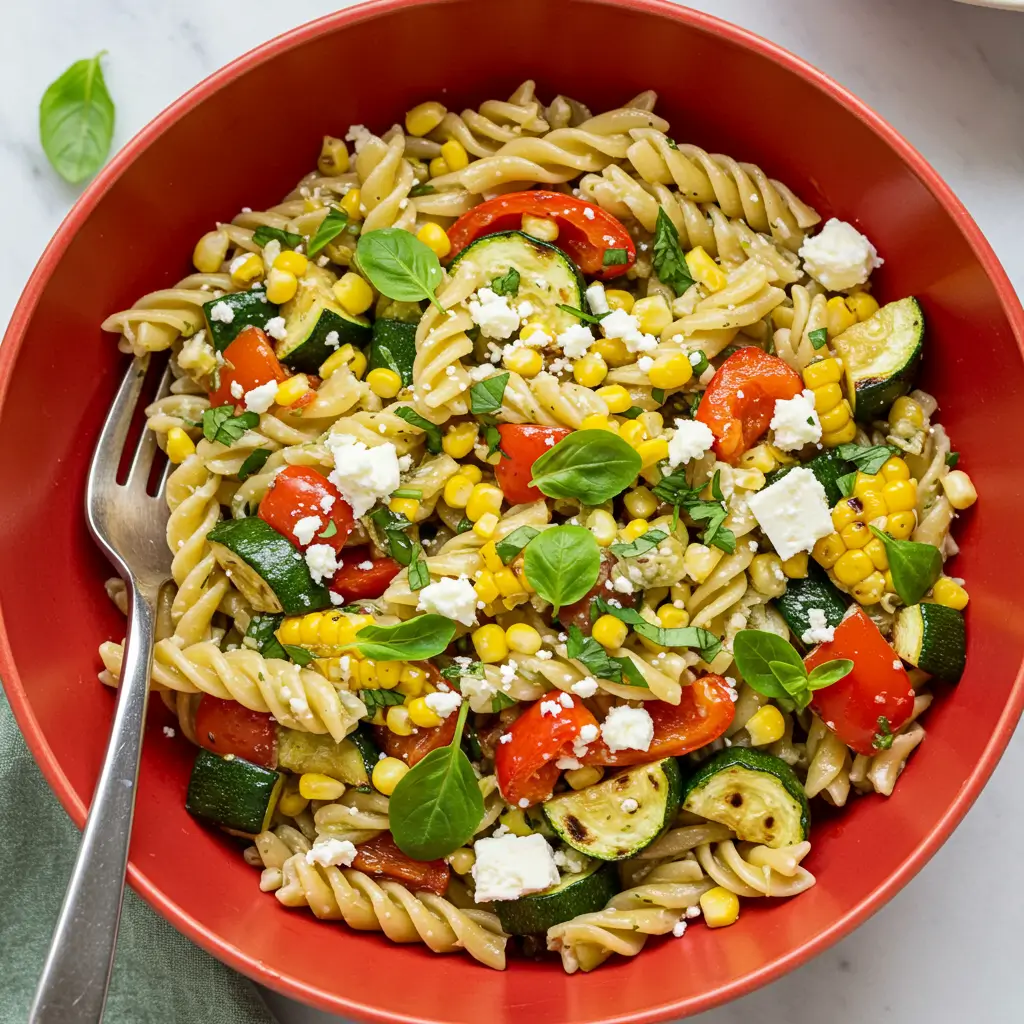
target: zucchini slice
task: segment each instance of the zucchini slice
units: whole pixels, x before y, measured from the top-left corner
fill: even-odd
[[[854,325],[834,339],[834,347],[844,363],[849,401],[857,420],[868,421],[883,418],[895,399],[909,392],[922,354],[924,337],[924,315],[917,298],[910,297],[885,305],[867,320]]]
[[[259,517],[219,521],[206,537],[218,562],[231,576],[231,580],[254,609],[261,612],[300,614],[330,606],[329,592],[325,586],[315,583],[301,554],[290,541]]]
[[[834,628],[840,624],[848,607],[848,598],[833,585],[825,572],[812,560],[808,560],[808,574],[804,579],[787,579],[786,589],[782,596],[775,599],[775,605],[795,638],[802,642],[803,635],[811,628],[810,615],[811,608],[824,611],[826,625]]]
[[[223,352],[245,327],[254,326],[264,329],[269,321],[278,315],[278,306],[267,301],[265,292],[261,289],[225,294],[219,298],[206,302],[203,306],[209,337],[216,352]],[[225,304],[232,312],[232,318],[230,322],[214,318],[211,314],[212,309],[219,304]]]
[[[359,729],[337,744],[330,735],[316,735],[278,727],[278,766],[299,774],[310,772],[323,774],[349,785],[358,786],[369,786],[373,767],[380,753],[367,734]]]
[[[803,787],[791,768],[779,758],[762,751],[732,746],[721,752],[699,770],[688,782],[683,802],[684,809],[730,827],[740,839],[776,848],[797,844],[808,838],[810,826],[810,810]]]
[[[830,507],[838,503],[843,497],[838,481],[841,476],[848,472],[848,463],[837,455],[834,450],[827,450],[804,464],[803,468],[809,468],[824,488]],[[797,466],[788,466],[769,472],[766,477],[766,487],[776,482]]]
[[[385,368],[393,370],[401,377],[403,386],[411,386],[413,378],[413,365],[416,353],[416,338],[417,324],[395,319],[379,319],[374,322],[369,352],[368,369]]]
[[[514,296],[517,302],[528,301],[533,308],[530,321],[540,323],[552,337],[581,322],[577,317],[558,308],[561,303],[583,311],[585,285],[578,269],[565,253],[553,245],[534,238],[519,231],[509,231],[484,236],[463,249],[452,262],[450,271],[458,264],[471,265],[476,273],[477,287],[490,287],[495,280],[503,277],[512,269],[519,274],[518,289]]]
[[[679,768],[674,758],[667,759],[623,770],[602,782],[579,791],[560,795],[544,803],[543,812],[550,826],[563,841],[577,850],[601,861],[617,861],[631,857],[652,843],[673,820],[679,807],[681,788]]]
[[[195,817],[205,820],[233,833],[254,836],[268,828],[285,778],[282,774],[233,755],[222,756],[206,750],[200,750],[196,757],[187,791],[186,810]]]
[[[594,861],[583,873],[564,875],[558,886],[514,900],[495,902],[495,910],[504,931],[514,935],[541,934],[551,927],[580,915],[600,911],[619,890],[617,870],[610,864]]]
[[[901,609],[895,622],[893,643],[897,654],[904,660],[943,681],[958,682],[963,672],[966,659],[966,636],[964,619],[959,611],[934,603],[922,603]]]
[[[347,314],[334,298],[332,288],[334,275],[311,263],[302,278],[295,296],[280,309],[285,319],[286,337],[277,345],[276,354],[282,362],[301,372],[316,373],[329,356],[342,345],[350,344],[359,349],[369,344],[371,333],[368,319]]]

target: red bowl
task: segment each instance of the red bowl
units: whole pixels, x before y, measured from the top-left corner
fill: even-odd
[[[151,123],[123,149],[81,198],[52,240],[28,284],[0,350],[0,669],[18,721],[51,786],[79,826],[98,773],[112,712],[113,696],[96,682],[98,642],[122,635],[122,623],[101,589],[109,568],[85,531],[81,499],[88,458],[124,364],[111,337],[98,329],[105,316],[186,273],[193,242],[216,220],[278,200],[313,164],[321,135],[359,121],[382,131],[420,100],[438,96],[455,109],[508,95],[523,78],[536,77],[543,97],[565,91],[599,110],[617,105],[644,88],[654,88],[678,138],[759,164],[823,213],[852,220],[875,242],[887,261],[875,277],[882,300],[919,295],[931,325],[924,384],[940,397],[942,419],[983,497],[959,525],[956,570],[971,587],[968,672],[927,714],[928,735],[891,799],[867,797],[817,825],[810,863],[819,885],[795,900],[746,907],[739,923],[726,931],[692,928],[683,941],[652,941],[639,957],[608,964],[590,976],[565,977],[557,965],[516,962],[500,975],[459,957],[438,957],[280,907],[228,843],[191,820],[182,805],[192,752],[154,727],[164,711],[157,705],[143,761],[129,876],[131,884],[177,928],[222,960],[262,983],[328,1010],[380,1022],[532,1021],[538,1024],[657,1020],[704,1010],[777,977],[827,947],[880,907],[923,866],[967,811],[1003,752],[1023,703],[1024,612],[1018,596],[1024,553],[1004,540],[1016,535],[1024,465],[1012,430],[1024,392],[1024,314],[1001,267],[971,218],[935,172],[889,125],[831,80],[785,51],[722,21],[657,0],[519,0],[514,31],[495,24],[497,8],[474,0],[408,3],[389,0],[334,14],[261,46],[203,82]],[[573,46],[552,45],[570,32]]]

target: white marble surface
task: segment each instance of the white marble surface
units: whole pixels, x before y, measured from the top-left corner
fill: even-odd
[[[825,70],[873,105],[915,144],[954,188],[990,239],[1019,292],[1024,288],[1024,15],[932,0],[703,0],[692,5],[736,22],[782,44]],[[1024,840],[1020,779],[1024,772],[1024,733],[1019,732],[990,784],[957,832],[915,881],[873,919],[826,954],[770,987],[699,1018],[707,1024],[731,1024],[750,1020],[810,1024],[826,1019],[851,1024],[886,1021],[945,1023],[973,1018],[993,1024],[1024,1020],[1024,976],[1018,966],[1024,951],[1018,925],[1024,909],[1019,859]],[[39,253],[78,193],[51,172],[37,143],[37,102],[46,85],[73,60],[107,49],[106,79],[118,106],[115,144],[123,143],[158,111],[207,74],[261,41],[339,6],[329,0],[251,0],[243,6],[228,0],[183,0],[151,4],[128,0],[34,0],[26,4],[4,4],[5,55],[0,67],[0,189],[5,196],[5,244],[0,247],[0,324],[5,322]],[[285,1024],[328,1024],[335,1019],[271,995],[272,1004]]]

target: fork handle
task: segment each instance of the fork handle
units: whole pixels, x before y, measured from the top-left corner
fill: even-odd
[[[148,681],[153,651],[157,591],[141,588],[134,579],[126,578],[130,604],[126,642],[112,730],[99,780],[93,797],[77,858],[30,1012],[29,1024],[92,1024],[102,1019],[113,963],[123,893],[148,695]]]

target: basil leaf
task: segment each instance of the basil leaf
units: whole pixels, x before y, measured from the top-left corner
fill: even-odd
[[[417,427],[424,431],[427,451],[432,454],[439,454],[442,450],[442,435],[440,427],[427,419],[408,406],[401,406],[390,410],[396,415],[412,425]]]
[[[367,517],[379,533],[381,547],[386,546],[392,558],[403,566],[410,565],[416,555],[417,545],[405,532],[413,525],[407,517],[395,513],[385,506],[375,510]]]
[[[649,689],[647,681],[631,659],[627,656],[610,659],[618,665],[622,673],[624,683],[630,685],[642,688]]]
[[[579,600],[597,583],[601,559],[600,550],[592,533],[583,527],[563,525],[541,532],[527,544],[524,553],[524,568],[527,579],[540,597],[551,604],[556,615],[561,607]]]
[[[636,557],[656,547],[662,540],[666,539],[668,535],[662,531],[654,529],[647,532],[629,544],[612,544],[609,549],[611,553],[620,558]]]
[[[239,469],[237,476],[240,481],[244,481],[262,469],[271,454],[271,450],[267,448],[257,448],[246,457]]]
[[[318,539],[328,539],[337,534],[337,525],[334,519],[331,519],[328,523],[327,527],[320,533],[317,536]]]
[[[309,651],[302,647],[288,644],[284,644],[283,649],[287,654],[290,660],[301,667],[304,667],[314,660],[314,655]]]
[[[640,406],[632,406],[624,412],[620,414],[624,418],[631,420],[638,418],[644,411]]]
[[[442,653],[451,641],[457,626],[452,620],[440,615],[428,613],[391,626],[366,625],[358,631],[353,642],[344,646],[358,648],[365,657],[380,661],[409,661],[424,660]]]
[[[721,480],[721,471],[719,470],[715,472],[711,482],[711,492],[714,499],[719,502],[724,502],[725,500],[721,487],[720,478]]]
[[[919,603],[941,575],[943,563],[940,550],[932,545],[919,542],[895,539],[869,524],[869,529],[885,546],[894,588],[902,601],[909,606]]]
[[[470,389],[470,411],[475,415],[485,414],[495,412],[501,408],[503,396],[511,374],[507,372],[474,383]]]
[[[709,368],[710,364],[705,353],[701,349],[694,352],[690,353],[689,360],[693,369],[693,375],[698,378]],[[699,357],[695,360],[693,357]]]
[[[954,469],[958,464],[960,457],[960,453],[956,452],[949,452],[945,457],[945,465],[951,469]]]
[[[795,666],[787,662],[773,661],[769,661],[769,669],[778,681],[789,694],[793,695],[802,690],[807,688],[807,673],[803,666]]]
[[[485,424],[485,441],[488,447],[488,458],[498,452],[505,457],[508,458],[507,454],[501,448],[501,435],[496,425],[492,424]]]
[[[107,89],[101,66],[104,51],[92,58],[76,61],[46,88],[40,103],[39,114],[40,142],[49,162],[62,178],[72,184],[78,184],[95,174],[103,165],[110,150],[115,120],[115,107]]]
[[[384,228],[364,233],[360,236],[356,252],[356,261],[360,270],[380,293],[392,299],[413,302],[428,298],[440,312],[444,313],[444,307],[438,302],[435,292],[444,278],[438,256],[424,243],[409,232],[394,228]]]
[[[287,656],[285,649],[277,638],[275,632],[284,618],[283,614],[258,613],[252,617],[246,633],[246,637],[255,641],[259,653],[266,658],[286,660]]]
[[[395,690],[390,690],[379,688],[373,689],[363,689],[359,691],[359,696],[371,717],[376,709],[404,704],[405,695]]]
[[[634,449],[618,436],[606,430],[575,430],[538,458],[532,466],[532,482],[546,496],[554,498],[576,498],[586,505],[600,505],[622,492],[638,475],[642,467],[641,459]]]
[[[254,412],[244,412],[236,416],[233,405],[225,405],[205,410],[203,414],[203,435],[208,440],[228,445],[237,441],[250,429],[259,425],[260,417]]]
[[[514,268],[510,268],[504,275],[494,278],[491,283],[491,288],[494,293],[498,295],[514,295],[518,294],[521,279],[518,271]]]
[[[710,661],[718,654],[721,648],[721,641],[711,632],[700,627],[677,627],[669,628],[661,627],[649,622],[636,609],[613,606],[601,596],[596,596],[594,604],[600,614],[609,614],[631,626],[637,634],[665,647],[692,647],[700,650],[703,660]]]
[[[628,263],[628,251],[624,248],[609,248],[604,251],[603,258],[603,267],[611,266],[624,265]]]
[[[418,183],[409,190],[408,195],[411,198],[415,198],[421,196],[435,194],[437,189],[428,183]]]
[[[838,446],[834,451],[839,458],[854,464],[858,470],[868,475],[872,475],[878,472],[887,460],[894,455],[898,454],[898,449],[893,446],[887,445],[861,446],[855,443],[847,443]]]
[[[303,239],[302,235],[266,225],[261,225],[254,230],[253,237],[254,243],[264,248],[271,240],[276,240],[284,247],[294,249],[302,243]]]
[[[567,657],[580,663],[593,676],[618,683],[622,682],[643,688],[649,688],[646,680],[628,657],[611,657],[602,645],[591,637],[585,636],[577,625],[573,624],[569,628],[566,650]]]
[[[782,682],[773,666],[782,665],[789,668],[793,674],[790,678],[798,677],[806,688],[806,670],[802,659],[793,646],[776,634],[760,630],[743,629],[737,633],[733,642],[733,654],[738,669],[746,682],[755,690],[765,696],[775,699],[792,699],[793,691]]]
[[[422,862],[445,857],[471,839],[484,816],[483,798],[470,761],[461,748],[461,739],[469,708],[468,701],[460,705],[454,737],[449,745],[429,752],[401,778],[390,799],[389,811],[391,832],[398,847],[407,855]]]
[[[880,731],[875,733],[872,743],[873,748],[879,750],[886,750],[892,747],[894,736],[891,730],[891,724],[886,716],[879,716],[876,721]]]
[[[473,526],[473,522],[464,515],[456,527],[456,535],[470,531]]]
[[[811,342],[813,349],[817,350],[825,346],[828,341],[828,332],[826,328],[820,328],[808,332],[808,340]]]
[[[430,575],[425,560],[421,557],[422,553],[422,549],[417,547],[414,551],[412,559],[409,564],[408,569],[408,580],[411,591],[418,591],[430,584]]]
[[[491,709],[492,713],[497,713],[504,709],[512,706],[517,703],[516,699],[498,690],[491,698]]]
[[[500,559],[506,565],[522,551],[531,540],[541,532],[531,526],[521,526],[516,529],[496,543],[496,551]]]
[[[810,673],[807,682],[810,690],[818,690],[832,685],[849,674],[854,669],[854,662],[848,659],[836,659],[816,666]]]
[[[659,207],[653,242],[653,266],[659,280],[673,290],[677,296],[683,295],[694,283],[679,242],[677,229],[663,209]]]
[[[610,311],[598,314],[587,312],[569,305],[559,303],[558,308],[571,315],[576,317],[585,323],[592,324],[597,324],[605,317],[610,315]]]
[[[311,258],[317,254],[338,235],[344,231],[350,216],[344,211],[333,206],[320,224],[308,247],[308,254]]]
[[[857,473],[854,472],[840,476],[836,479],[836,483],[842,495],[847,498],[852,496],[856,481]]]

